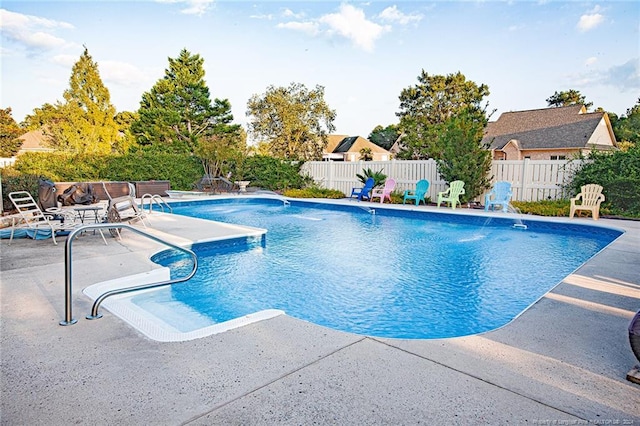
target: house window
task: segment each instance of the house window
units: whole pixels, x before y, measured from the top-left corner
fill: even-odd
[[[562,155],[553,155],[549,157],[551,158],[549,159],[554,160],[565,160],[566,158],[566,156]]]

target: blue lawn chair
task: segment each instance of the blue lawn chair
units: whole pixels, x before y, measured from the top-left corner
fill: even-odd
[[[352,188],[352,192],[350,198],[356,197],[358,201],[362,201],[363,197],[370,201],[370,193],[374,187],[375,181],[373,177],[369,177],[365,182],[364,187],[360,188]]]
[[[408,200],[415,200],[416,207],[422,201],[426,206],[426,198],[428,190],[430,184],[428,180],[419,180],[416,185],[415,191],[409,190],[405,190],[403,197],[403,205]]]
[[[510,201],[512,196],[511,183],[504,181],[496,182],[493,188],[490,192],[485,195],[485,211],[487,211],[491,208],[493,211],[496,205],[501,205],[503,212],[507,212]]]

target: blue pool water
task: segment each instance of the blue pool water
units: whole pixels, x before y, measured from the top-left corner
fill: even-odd
[[[375,214],[355,206],[334,206],[293,201],[289,206],[278,200],[241,198],[228,201],[185,202],[174,205],[172,213],[268,229],[264,238],[245,238],[196,245],[192,247],[199,257],[199,271],[189,282],[132,297],[134,303],[152,310],[154,304],[182,303],[199,312],[212,323],[218,323],[266,309],[279,309],[294,317],[335,329],[371,336],[398,338],[445,338],[480,333],[505,325],[595,254],[620,235],[619,231],[601,227],[526,221],[527,229],[513,229],[514,219],[498,214],[488,217],[376,209]],[[166,251],[155,256],[155,262],[171,267],[174,276],[187,273],[191,266],[174,251]]]

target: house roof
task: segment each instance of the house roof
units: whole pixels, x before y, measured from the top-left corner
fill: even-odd
[[[605,116],[604,112],[587,113],[583,105],[572,105],[572,106],[503,113],[496,122],[488,123],[483,143],[489,143],[491,149],[501,149],[512,140],[517,140],[520,150],[541,149],[556,149],[585,148],[597,127]]]
[[[41,130],[36,130],[34,131],[30,131],[26,133],[19,137],[23,142],[20,149],[20,152],[33,151],[53,151],[47,144],[46,140],[47,136],[45,136]]]
[[[327,145],[324,152],[331,153],[359,152],[362,148],[370,148],[373,153],[388,154],[390,152],[364,138],[359,136],[337,135],[329,135]]]

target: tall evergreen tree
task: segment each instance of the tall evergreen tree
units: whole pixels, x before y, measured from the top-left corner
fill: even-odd
[[[436,125],[438,131],[434,133],[435,146],[438,153],[436,160],[439,174],[448,182],[459,180],[465,181],[465,192],[463,199],[470,200],[482,194],[489,185],[489,175],[491,167],[491,152],[488,147],[481,144],[487,121],[484,117],[479,116],[474,110],[462,111],[456,115],[449,118],[443,123]]]
[[[49,115],[43,127],[43,131],[49,138],[49,142],[52,147],[61,150],[75,153],[98,154],[105,154],[110,153],[118,137],[118,127],[114,120],[116,109],[110,102],[110,94],[100,78],[97,63],[95,64],[86,47],[79,60],[73,66],[70,81],[70,87],[63,93],[64,103],[58,102],[52,111],[48,108],[43,108]]]
[[[214,104],[211,103],[209,90],[204,79],[203,59],[197,54],[193,55],[184,48],[177,58],[168,58],[169,66],[163,78],[157,81],[150,91],[143,94],[138,112],[139,118],[132,123],[131,130],[139,144],[161,151],[195,153],[198,149],[199,139],[206,136],[237,134],[241,126],[230,124],[233,120],[230,102],[226,100],[215,99]]]

